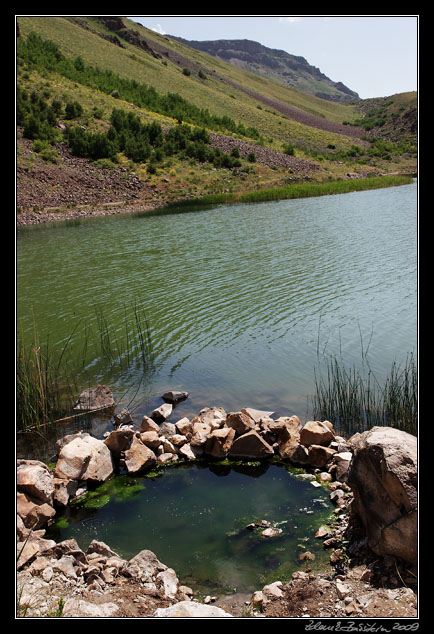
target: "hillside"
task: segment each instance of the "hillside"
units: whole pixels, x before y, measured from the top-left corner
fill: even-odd
[[[102,205],[150,208],[176,200],[214,194],[260,190],[265,187],[275,187],[305,179],[326,181],[389,173],[416,173],[417,99],[414,93],[394,96],[385,100],[361,100],[351,103],[336,102],[310,95],[252,72],[118,16],[42,17],[19,16],[17,20],[17,204],[22,222],[26,210],[62,210],[73,207]]]
[[[268,48],[257,42],[245,39],[239,40],[193,41],[174,36],[169,36],[191,47],[222,59],[242,68],[282,83],[299,91],[324,99],[341,102],[352,102],[359,99],[359,95],[340,82],[334,82],[321,72],[320,69],[309,64],[306,59],[300,56],[292,55],[282,50]]]

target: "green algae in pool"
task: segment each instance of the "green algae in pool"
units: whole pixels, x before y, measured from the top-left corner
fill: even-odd
[[[74,537],[84,551],[93,539],[103,541],[123,558],[129,559],[144,549],[149,549],[165,564],[174,569],[181,583],[189,585],[197,592],[252,592],[275,580],[288,580],[293,572],[307,567],[300,557],[305,550],[315,554],[315,560],[308,563],[311,568],[325,563],[328,557],[320,539],[314,537],[317,528],[329,519],[332,507],[326,489],[299,480],[293,472],[278,464],[261,464],[255,466],[236,463],[226,464],[185,463],[167,468],[157,477],[116,476],[98,487],[82,500],[70,506],[49,530],[50,536],[58,541]],[[265,520],[282,531],[275,537],[263,537],[261,528],[249,529],[247,525]]]

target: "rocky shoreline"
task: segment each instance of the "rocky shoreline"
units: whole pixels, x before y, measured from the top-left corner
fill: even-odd
[[[308,421],[302,426],[297,416],[273,418],[273,412],[244,408],[237,412],[226,412],[220,407],[205,408],[190,420],[185,417],[173,423],[168,421],[177,403],[189,396],[185,392],[168,392],[163,397],[164,403],[142,419],[139,429],[135,428],[127,409],[114,414],[114,401],[108,387],[98,386],[80,395],[78,409],[112,408],[114,429],[102,440],[81,432],[60,438],[56,444],[58,457],[54,470],[38,460],[17,459],[17,584],[19,616],[61,615],[72,617],[142,617],[247,618],[417,617],[417,442],[414,436],[389,427],[376,427],[347,439],[337,435],[329,421]],[[251,596],[194,597],[192,590],[181,583],[174,571],[158,560],[154,553],[145,549],[126,562],[105,543],[94,540],[84,552],[73,538],[57,543],[45,537],[46,529],[56,514],[77,498],[117,473],[140,474],[155,467],[200,459],[261,461],[278,460],[303,468],[306,474],[300,474],[311,486],[327,488],[335,508],[333,523],[319,528],[315,536],[330,553],[330,569],[314,574],[309,566],[309,552],[290,581],[278,581],[258,590]],[[273,529],[263,523],[264,537],[273,539]]]

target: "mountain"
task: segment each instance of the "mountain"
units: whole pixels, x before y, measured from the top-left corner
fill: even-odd
[[[257,42],[246,39],[240,40],[193,41],[171,35],[170,37],[191,47],[217,57],[246,70],[253,72],[319,98],[340,102],[351,102],[359,99],[359,95],[340,82],[334,82],[325,75],[316,67],[309,64],[304,57],[293,55],[281,50],[269,48]]]

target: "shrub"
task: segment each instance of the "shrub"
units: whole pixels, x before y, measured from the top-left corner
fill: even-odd
[[[69,120],[71,120],[77,118],[82,115],[83,111],[83,106],[82,108],[81,104],[76,101],[72,102],[68,102],[66,105],[65,110],[65,118]]]
[[[191,74],[191,73],[190,69],[189,69],[185,67],[184,66],[183,71],[182,71],[185,76],[190,76]]]
[[[256,162],[256,156],[254,152],[250,152],[247,157],[247,160],[250,162]]]

